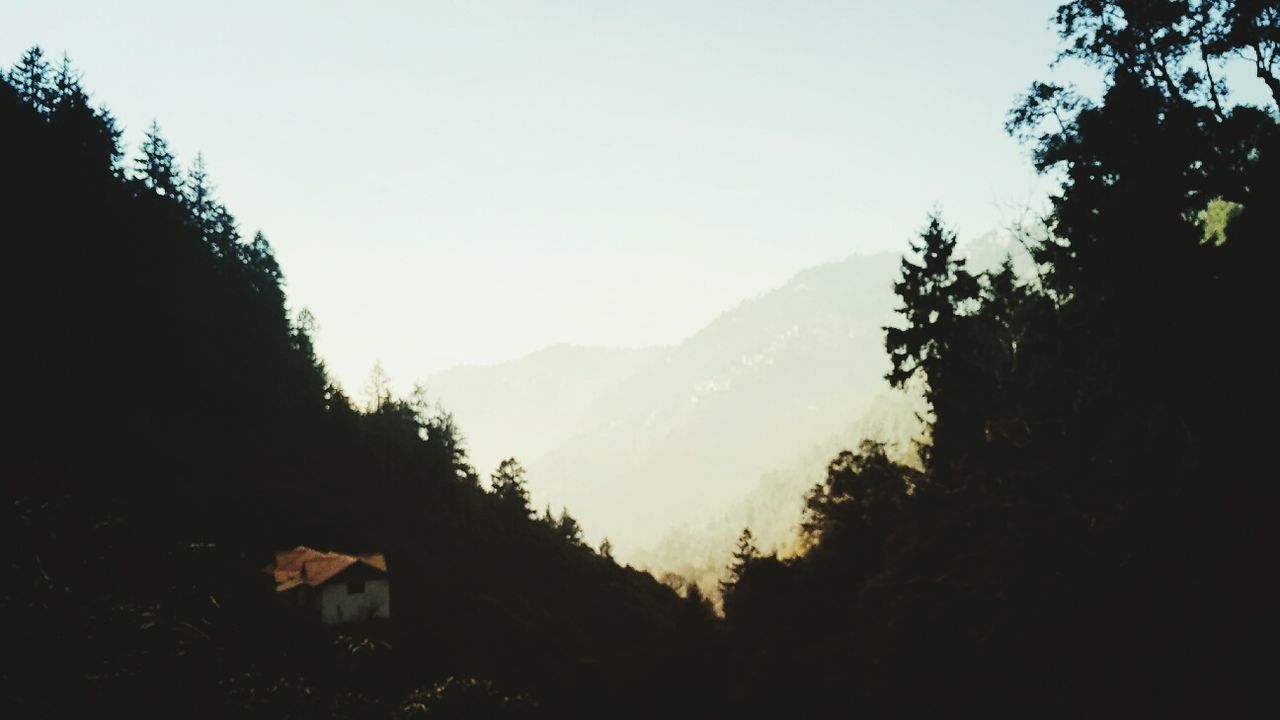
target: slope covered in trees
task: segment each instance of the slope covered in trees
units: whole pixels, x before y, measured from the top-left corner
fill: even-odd
[[[3,508],[8,564],[0,610],[11,622],[1,696],[10,717],[57,717],[144,711],[169,716],[359,717],[449,710],[590,715],[629,696],[622,713],[649,716],[659,699],[641,690],[662,685],[675,698],[689,697],[698,655],[690,641],[710,630],[710,613],[641,573],[617,565],[584,546],[572,516],[537,518],[528,505],[519,464],[505,463],[486,484],[469,464],[451,419],[422,400],[381,393],[370,407],[356,407],[328,380],[311,344],[311,318],[287,314],[281,272],[263,235],[245,236],[215,194],[199,157],[184,173],[156,124],[149,127],[138,159],[125,163],[115,120],[90,101],[69,61],[52,69],[35,47],[0,82],[0,134],[7,152],[0,168],[0,216],[7,249],[3,303],[8,317],[14,425]],[[298,546],[385,552],[392,571],[395,615],[392,624],[344,634],[318,633],[278,608],[260,571],[273,550]]]
[[[126,170],[113,119],[89,101],[69,63],[52,69],[34,49],[0,83],[0,220],[8,250],[5,295],[16,401],[2,520],[9,553],[0,609],[9,622],[2,694],[6,718],[134,714],[211,717],[649,717],[1236,715],[1272,704],[1274,485],[1258,461],[1269,419],[1270,248],[1280,226],[1280,9],[1265,0],[1072,0],[1056,16],[1069,55],[1097,64],[1108,78],[1102,97],[1087,99],[1052,84],[1036,84],[1011,114],[1009,129],[1031,143],[1038,168],[1063,178],[1043,228],[1027,236],[1038,267],[1032,280],[1008,268],[979,273],[956,259],[956,239],[941,218],[931,218],[900,271],[901,324],[885,333],[893,383],[925,382],[931,437],[916,466],[896,462],[875,442],[838,454],[806,499],[807,552],[791,559],[761,554],[751,532],[742,533],[725,584],[722,622],[692,590],[687,598],[582,546],[571,516],[533,516],[518,462],[503,463],[486,485],[468,463],[451,419],[421,400],[380,393],[370,407],[356,408],[327,378],[311,347],[309,319],[287,315],[280,270],[264,237],[244,238],[197,163],[184,174],[154,125],[139,160]],[[270,550],[299,544],[385,552],[395,578],[393,624],[322,633],[277,611],[257,572]],[[1222,77],[1223,57],[1245,57],[1274,100],[1262,108],[1233,103]]]
[[[1045,220],[1046,240],[1032,240],[1038,279],[1023,282],[1010,270],[974,273],[955,257],[956,239],[939,217],[931,218],[902,268],[898,290],[903,326],[886,331],[895,384],[923,377],[932,411],[931,442],[921,450],[923,472],[892,462],[875,443],[837,457],[807,499],[811,551],[792,561],[754,555],[738,561],[724,601],[738,675],[809,690],[799,698],[746,691],[742,700],[778,712],[855,712],[936,716],[981,711],[1027,716],[1103,714],[1237,714],[1266,705],[1274,627],[1271,620],[1274,484],[1257,464],[1271,382],[1265,328],[1272,325],[1269,248],[1280,236],[1280,96],[1275,87],[1280,11],[1270,2],[1151,2],[1078,0],[1063,5],[1056,18],[1069,55],[1099,66],[1109,78],[1101,98],[1085,100],[1066,88],[1038,82],[1010,116],[1009,130],[1032,143],[1037,168],[1064,178]],[[1221,68],[1225,55],[1246,57],[1275,97],[1265,108],[1230,103]]]

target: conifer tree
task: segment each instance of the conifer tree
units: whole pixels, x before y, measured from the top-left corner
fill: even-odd
[[[17,92],[20,99],[46,118],[51,113],[54,94],[49,64],[45,59],[43,50],[38,46],[31,46],[10,71],[7,78],[9,83]]]
[[[583,544],[583,532],[578,521],[569,514],[563,506],[556,524],[556,528],[560,536],[568,543],[574,545],[579,545]]]
[[[496,470],[490,476],[490,492],[498,501],[502,505],[512,512],[526,518],[532,514],[529,505],[529,497],[525,477],[526,471],[514,457],[502,461]]]
[[[81,83],[80,73],[75,69],[69,57],[65,53],[53,77],[50,94],[50,121],[67,141],[82,150],[88,158],[109,168],[112,175],[120,177],[119,161],[121,156],[120,143],[121,132],[118,128],[114,118],[104,109],[97,109],[92,106],[89,95]]]
[[[141,155],[135,163],[136,178],[146,187],[161,195],[172,198],[180,198],[180,177],[178,165],[163,136],[157,122],[153,121],[147,131],[141,149]]]
[[[902,276],[893,288],[903,303],[897,312],[904,317],[905,328],[886,328],[886,347],[890,354],[893,366],[886,378],[896,387],[903,387],[916,373],[923,373],[934,391],[940,378],[942,361],[947,350],[957,338],[957,321],[962,305],[978,296],[979,284],[964,268],[964,261],[953,258],[956,242],[956,234],[946,228],[939,215],[930,215],[928,226],[910,246],[919,257],[918,263],[905,256],[902,262]]]
[[[903,318],[903,327],[886,327],[885,343],[893,366],[885,378],[896,387],[902,388],[914,377],[920,376],[926,383],[924,394],[937,420],[931,427],[931,444],[921,447],[922,456],[941,457],[940,468],[952,462],[953,451],[974,433],[975,421],[969,414],[954,412],[969,400],[965,390],[973,375],[971,328],[963,312],[979,298],[980,285],[977,279],[965,270],[964,261],[954,257],[957,236],[946,227],[938,215],[932,214],[927,226],[911,246],[919,261],[904,256],[901,266],[901,279],[893,286],[901,302],[898,312]]]
[[[213,187],[208,177],[208,173],[202,153],[197,153],[192,165],[186,172],[183,187],[184,192],[182,197],[195,225],[200,231],[207,243],[211,238],[216,224],[216,213],[218,208],[213,198]]]
[[[223,204],[214,201],[210,207],[206,240],[218,257],[229,262],[235,262],[244,260],[240,256],[241,238],[238,224],[235,218]]]
[[[392,381],[379,359],[374,365],[370,372],[365,384],[364,391],[369,400],[367,411],[371,413],[376,411],[384,406],[391,404],[393,399],[392,386]]]
[[[267,300],[273,307],[283,306],[284,298],[282,289],[283,273],[271,247],[264,234],[259,230],[249,242],[235,245],[241,262],[248,275],[249,282],[258,298]]]
[[[727,596],[736,588],[748,571],[750,566],[760,557],[759,551],[754,542],[754,536],[749,528],[744,528],[738,539],[736,548],[732,555],[732,560],[728,570],[730,576],[719,584],[722,595]]]
[[[74,68],[68,55],[64,54],[61,61],[53,76],[50,98],[50,108],[52,113],[56,115],[84,107],[88,105],[88,97],[80,83],[79,73]]]

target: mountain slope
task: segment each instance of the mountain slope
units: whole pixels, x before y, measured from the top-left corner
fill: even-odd
[[[657,540],[673,527],[715,517],[751,489],[763,473],[792,462],[797,450],[836,433],[868,409],[873,398],[887,388],[881,378],[887,368],[881,327],[892,321],[897,255],[857,256],[804,271],[782,287],[741,303],[677,346],[639,351],[614,351],[562,347],[499,366],[453,370],[428,379],[428,388],[459,418],[477,458],[514,454],[528,465],[535,501],[568,505],[596,541],[606,534],[623,555]]]
[[[432,376],[428,383],[429,391],[450,412],[468,437],[480,439],[470,451],[471,459],[482,472],[491,471],[505,457],[534,458],[548,453],[577,433],[587,411],[598,397],[662,356],[665,348],[626,349],[555,345],[510,362],[483,366],[459,366]]]
[[[0,136],[8,150],[0,172],[0,237],[10,238],[10,273],[0,291],[15,350],[11,415],[19,418],[0,495],[0,528],[9,551],[6,582],[0,585],[0,614],[21,619],[5,636],[8,652],[20,661],[0,672],[0,715],[7,717],[392,717],[394,712],[499,717],[489,706],[527,698],[546,717],[654,717],[675,701],[695,716],[710,715],[707,683],[693,672],[716,627],[709,608],[586,547],[558,527],[531,517],[530,507],[482,489],[455,439],[453,423],[417,403],[386,395],[370,408],[356,409],[326,377],[304,323],[288,320],[279,268],[264,237],[243,238],[226,208],[200,209],[191,177],[121,168],[111,117],[89,107],[68,66],[58,87],[39,84],[50,75],[33,48],[19,71],[0,75]],[[393,587],[393,621],[322,629],[279,600],[261,569],[274,550],[298,546],[385,554]],[[143,166],[171,170],[173,162],[154,128]],[[25,77],[26,97],[8,83]]]
[[[762,552],[790,556],[802,549],[801,525],[807,492],[825,477],[827,466],[840,451],[858,447],[864,439],[884,443],[891,457],[912,465],[918,462],[916,441],[923,439],[922,419],[927,413],[927,407],[918,389],[910,392],[890,390],[876,396],[867,412],[838,432],[797,453],[789,463],[764,473],[747,493],[706,523],[682,525],[670,531],[656,543],[635,553],[632,561],[659,574],[674,573],[684,582],[694,582],[708,595],[718,595],[718,581],[722,580],[740,534],[745,527],[752,531],[755,544]]]

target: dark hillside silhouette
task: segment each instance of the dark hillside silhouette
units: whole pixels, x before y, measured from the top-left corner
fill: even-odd
[[[13,405],[2,510],[8,562],[0,607],[8,623],[0,695],[4,717],[636,717],[1243,716],[1273,705],[1275,485],[1262,463],[1270,412],[1271,247],[1280,236],[1280,9],[1264,0],[1073,0],[1055,17],[1068,55],[1096,65],[1108,78],[1101,98],[1038,82],[1011,113],[1008,129],[1032,147],[1037,168],[1063,178],[1043,226],[1026,232],[1038,268],[1033,282],[1005,267],[981,273],[960,263],[945,219],[931,216],[901,268],[899,325],[886,331],[893,383],[926,382],[932,433],[916,468],[897,463],[874,441],[836,456],[806,498],[806,551],[793,559],[761,554],[747,529],[722,586],[724,618],[716,618],[695,586],[681,593],[586,546],[570,511],[530,508],[522,465],[508,459],[483,482],[451,417],[417,393],[397,398],[379,381],[371,405],[359,408],[329,379],[312,343],[315,319],[286,311],[282,271],[264,234],[247,234],[219,201],[200,157],[183,166],[153,122],[137,159],[125,160],[116,121],[89,98],[69,60],[54,67],[34,48],[0,82],[0,207]],[[384,555],[395,577],[392,620],[324,629],[275,604],[262,569],[274,550],[301,545]],[[1233,103],[1221,69],[1225,56],[1246,58],[1275,101],[1263,108]]]
[[[636,716],[650,716],[657,698],[640,690],[660,685],[695,707],[692,637],[708,637],[710,618],[692,633],[686,603],[667,587],[584,547],[572,515],[536,519],[518,491],[518,475],[488,491],[470,466],[451,418],[422,400],[381,394],[372,408],[356,408],[328,378],[312,347],[313,318],[286,314],[282,272],[261,232],[247,237],[217,198],[201,157],[184,173],[156,123],[148,129],[138,158],[125,166],[115,121],[90,101],[69,61],[53,71],[34,48],[12,68],[0,90],[0,134],[5,140],[0,218],[9,245],[4,301],[10,320],[16,418],[4,510],[11,566],[0,604],[10,618],[22,618],[11,639],[2,700],[15,718],[147,710],[171,716],[387,716],[403,704],[496,703],[520,693],[518,711],[595,715],[628,696]],[[385,552],[395,571],[395,621],[352,636],[319,632],[278,611],[259,571],[274,549],[305,545]]]
[[[1010,116],[1009,130],[1031,142],[1039,170],[1063,172],[1064,182],[1044,223],[1049,239],[1032,244],[1040,281],[1022,283],[1009,268],[973,276],[952,254],[956,237],[933,216],[901,269],[901,326],[886,331],[896,385],[923,376],[934,417],[922,475],[889,462],[874,444],[836,459],[809,499],[810,552],[785,564],[766,558],[749,563],[725,600],[740,673],[758,683],[795,667],[781,684],[816,688],[801,701],[747,693],[745,702],[777,703],[770,710],[936,716],[979,711],[1033,716],[1232,714],[1266,706],[1275,626],[1270,618],[1273,485],[1254,459],[1265,442],[1263,388],[1271,386],[1269,362],[1257,349],[1270,318],[1267,250],[1280,236],[1280,94],[1269,108],[1231,105],[1219,64],[1224,54],[1243,54],[1273,90],[1280,37],[1280,9],[1266,2],[1078,2],[1063,4],[1056,19],[1069,55],[1096,65],[1109,75],[1104,97],[1092,102],[1063,87],[1037,83]]]

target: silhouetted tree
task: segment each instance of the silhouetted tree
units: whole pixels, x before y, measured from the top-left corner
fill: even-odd
[[[213,198],[213,188],[209,179],[204,157],[199,152],[187,171],[183,186],[183,200],[194,223],[207,243],[214,233],[216,203]]]
[[[368,406],[373,409],[388,403],[392,400],[392,380],[380,361],[376,361],[365,382],[365,394],[368,399]]]
[[[979,284],[976,278],[965,270],[964,261],[954,258],[956,235],[946,228],[939,215],[934,214],[911,248],[918,261],[906,256],[902,261],[902,275],[894,288],[902,303],[898,310],[904,326],[885,328],[886,346],[893,367],[886,377],[893,386],[901,388],[914,377],[920,376],[927,381],[925,395],[939,421],[931,427],[931,444],[921,450],[932,454],[940,467],[949,467],[954,460],[953,448],[968,440],[976,430],[972,420],[961,423],[951,414],[962,409],[962,404],[950,390],[962,387],[972,379],[971,359],[957,351],[970,340],[968,324],[963,315],[979,295]]]
[[[525,479],[526,471],[515,458],[508,458],[500,463],[498,467],[490,476],[490,493],[497,500],[499,504],[510,512],[522,517],[530,517],[532,513],[529,504],[529,496]]]
[[[1271,0],[1180,0],[1176,2],[1154,3],[1137,0],[1074,0],[1059,7],[1056,20],[1066,45],[1063,55],[1078,58],[1113,72],[1135,73],[1176,101],[1200,101],[1222,116],[1226,86],[1220,69],[1216,78],[1213,66],[1227,55],[1236,55],[1250,61],[1280,107],[1280,81],[1276,78],[1277,50],[1280,45],[1280,9]]]
[[[18,99],[29,106],[42,117],[46,117],[52,112],[55,94],[48,62],[44,59],[44,51],[38,46],[31,46],[7,73],[7,80],[17,93]]]
[[[260,301],[266,301],[272,308],[283,307],[284,297],[281,288],[283,274],[272,249],[264,234],[258,230],[250,242],[239,244],[237,247],[242,265],[248,276],[249,285]]]
[[[1265,82],[1272,95],[1275,104],[1280,110],[1280,80],[1277,76],[1280,62],[1280,8],[1271,0],[1213,0],[1200,3],[1199,14],[1201,33],[1197,38],[1212,57],[1239,56],[1252,61],[1256,75]]]
[[[977,299],[978,283],[964,268],[964,261],[953,258],[957,237],[943,225],[940,215],[932,215],[926,228],[910,248],[919,258],[918,262],[908,257],[903,258],[901,279],[895,284],[895,291],[903,303],[898,312],[903,316],[904,328],[886,328],[886,344],[893,366],[886,378],[896,387],[901,387],[918,372],[924,374],[931,387],[942,382],[942,363],[949,347],[958,340],[960,315],[965,303]]]
[[[147,130],[140,149],[141,154],[135,163],[135,177],[147,188],[161,195],[175,199],[181,197],[179,169],[173,155],[169,150],[167,141],[162,136],[158,123],[153,121]]]
[[[844,451],[829,463],[825,482],[813,487],[806,500],[806,513],[803,530],[833,543],[840,534],[856,533],[860,535],[857,542],[873,555],[878,555],[876,544],[882,542],[908,498],[915,490],[920,480],[918,472],[888,460],[883,443],[865,440],[857,453]]]
[[[122,153],[119,142],[121,134],[114,119],[107,111],[93,108],[88,94],[81,85],[80,74],[74,67],[69,57],[65,53],[53,78],[49,118],[52,124],[91,164],[110,169],[112,175],[119,176],[119,163]]]
[[[559,536],[567,543],[571,545],[583,545],[583,532],[581,527],[577,520],[568,513],[567,509],[562,507],[560,514],[556,522],[555,527]]]
[[[749,528],[744,528],[737,541],[728,570],[728,577],[719,583],[720,590],[723,596],[729,596],[743,579],[750,567],[761,556],[754,542],[754,536]]]

